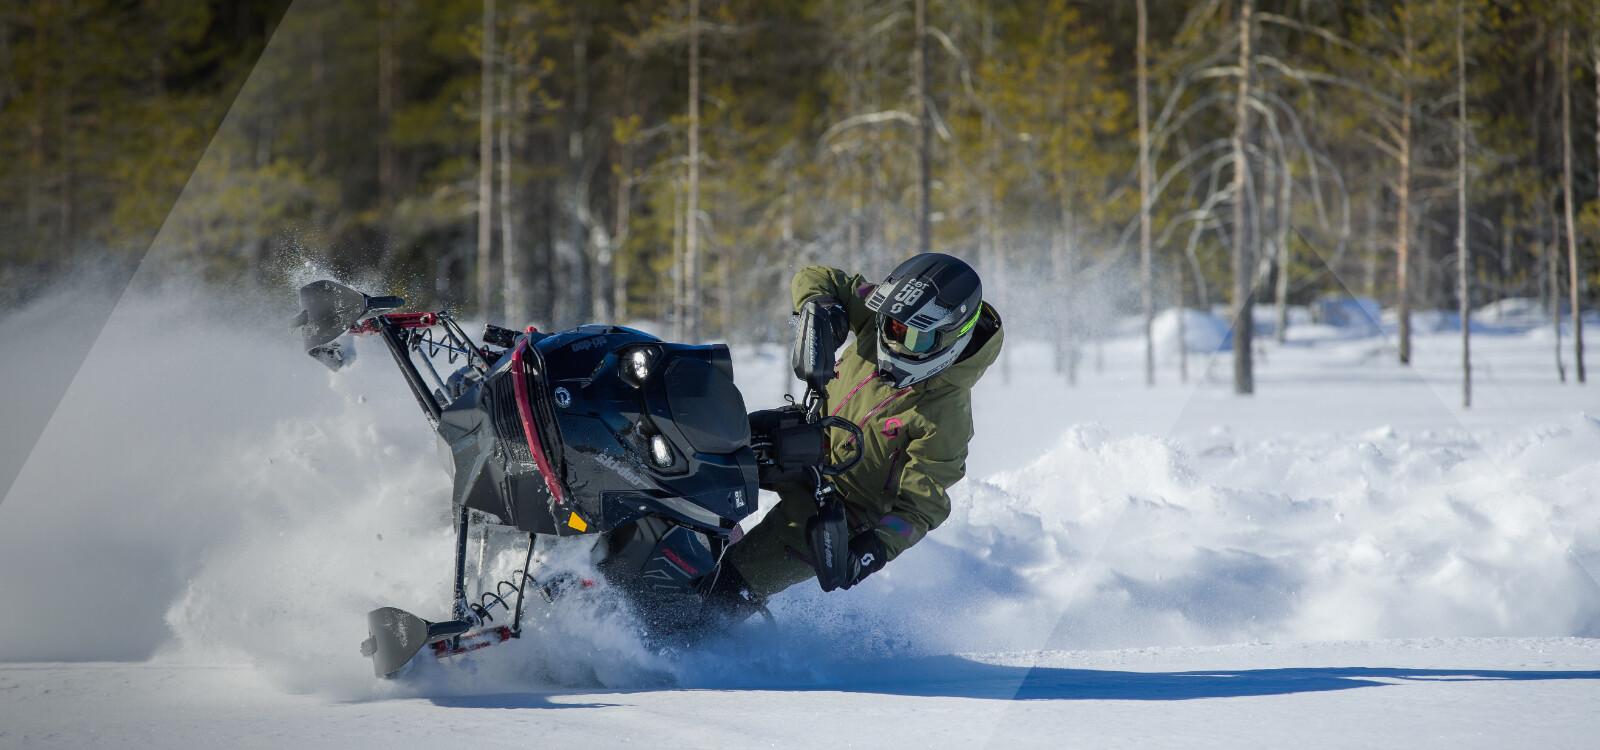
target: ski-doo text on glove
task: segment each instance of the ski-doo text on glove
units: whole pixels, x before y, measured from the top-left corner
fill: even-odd
[[[837,518],[828,518],[831,508],[824,508],[808,525],[808,534],[819,584],[824,591],[839,589],[848,590],[868,576],[884,567],[891,555],[877,533],[870,529],[854,536],[845,544],[839,531],[845,529],[842,506],[837,508]]]
[[[823,389],[835,374],[834,358],[837,350],[849,333],[848,311],[836,300],[822,295],[803,301],[793,318],[795,328],[791,362],[795,376],[814,388]]]

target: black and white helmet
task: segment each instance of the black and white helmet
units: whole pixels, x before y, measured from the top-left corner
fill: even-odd
[[[900,264],[868,297],[865,305],[877,315],[877,362],[879,371],[899,389],[933,377],[954,364],[969,344],[982,308],[982,286],[978,274],[963,260],[941,253],[922,253]]]

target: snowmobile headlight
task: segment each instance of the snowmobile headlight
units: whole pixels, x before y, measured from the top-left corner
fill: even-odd
[[[627,351],[623,355],[620,369],[622,378],[632,386],[639,387],[648,379],[657,358],[657,353],[655,349],[650,347],[638,347]]]
[[[662,435],[658,434],[650,437],[649,441],[651,458],[655,465],[660,468],[670,468],[675,460],[669,443]]]

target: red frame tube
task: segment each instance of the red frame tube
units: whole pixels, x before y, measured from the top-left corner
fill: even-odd
[[[349,332],[353,334],[369,334],[378,332],[377,319],[381,318],[398,329],[414,329],[427,328],[437,325],[440,319],[437,312],[414,312],[412,313],[400,313],[380,315],[360,322],[350,328]]]
[[[498,626],[488,630],[463,634],[457,638],[468,643],[452,645],[452,639],[443,640],[430,644],[437,659],[466,653],[502,643],[515,637],[510,628],[506,626]]]
[[[523,356],[528,346],[528,339],[524,335],[518,341],[513,351],[511,363],[515,399],[520,419],[527,438],[531,453],[549,492],[558,504],[564,504],[564,493],[545,455],[538,431],[535,427]]]

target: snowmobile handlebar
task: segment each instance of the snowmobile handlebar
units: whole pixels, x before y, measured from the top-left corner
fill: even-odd
[[[367,300],[369,310],[391,310],[400,308],[406,306],[406,300],[398,296],[378,296],[376,297],[369,297]]]
[[[816,423],[818,427],[825,431],[831,428],[843,430],[849,434],[848,444],[852,444],[856,448],[849,457],[837,464],[825,463],[817,467],[824,476],[837,476],[854,467],[862,458],[863,432],[859,426],[842,417],[832,415],[823,418]]]

